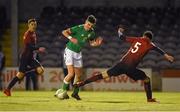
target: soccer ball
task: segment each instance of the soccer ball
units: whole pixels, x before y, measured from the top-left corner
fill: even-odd
[[[65,91],[62,89],[58,89],[55,94],[55,96],[59,99],[63,100],[64,99],[68,99],[69,97],[67,93],[67,91]]]

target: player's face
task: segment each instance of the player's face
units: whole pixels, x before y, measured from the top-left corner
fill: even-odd
[[[28,24],[29,30],[34,31],[36,30],[37,26],[37,22],[32,22]]]
[[[85,30],[90,30],[94,25],[94,24],[88,21],[86,21],[84,25]]]

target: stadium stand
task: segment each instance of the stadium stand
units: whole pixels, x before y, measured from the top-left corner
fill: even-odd
[[[144,62],[138,66],[141,67],[166,68],[180,67],[180,57],[179,59],[180,53],[180,45],[178,44],[180,40],[180,33],[179,35],[180,27],[180,17],[179,8],[161,8],[155,7],[149,8],[141,7],[135,8],[127,7],[123,8],[113,7],[99,7],[95,8],[91,7],[85,7],[81,8],[77,7],[73,7],[69,8],[65,7],[60,7],[56,8],[52,7],[45,7],[41,13],[40,22],[38,29],[39,41],[39,45],[47,47],[48,51],[47,55],[43,59],[43,65],[48,66],[58,66],[61,62],[60,58],[65,46],[67,40],[62,37],[61,32],[63,29],[79,24],[83,23],[87,15],[92,14],[96,16],[98,20],[96,28],[98,35],[100,35],[104,38],[104,42],[102,46],[98,48],[91,49],[89,45],[86,45],[82,52],[84,56],[84,67],[108,67],[112,65],[124,54],[126,50],[128,50],[129,45],[120,41],[117,35],[117,25],[121,23],[127,26],[127,34],[130,36],[140,36],[146,30],[152,30],[154,33],[154,37],[153,41],[158,44],[157,45],[176,57],[176,60],[174,64],[168,62],[163,60],[159,54],[153,52],[149,53],[149,55],[144,58]]]

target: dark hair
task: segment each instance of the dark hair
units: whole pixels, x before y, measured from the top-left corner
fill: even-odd
[[[153,39],[153,35],[152,31],[145,31],[143,34],[143,36],[145,36],[149,38],[151,41]]]
[[[118,28],[121,28],[126,29],[125,25],[120,24],[119,23]]]
[[[28,20],[28,24],[30,24],[32,22],[36,22],[36,19],[32,18]]]
[[[87,21],[89,21],[91,23],[96,24],[96,19],[94,15],[90,15],[87,17]]]

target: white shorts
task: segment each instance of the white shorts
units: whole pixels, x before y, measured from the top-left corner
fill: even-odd
[[[80,52],[81,53],[77,53],[67,48],[65,48],[64,55],[64,60],[66,65],[73,65],[75,67],[82,67],[83,66],[82,57],[82,53]]]

